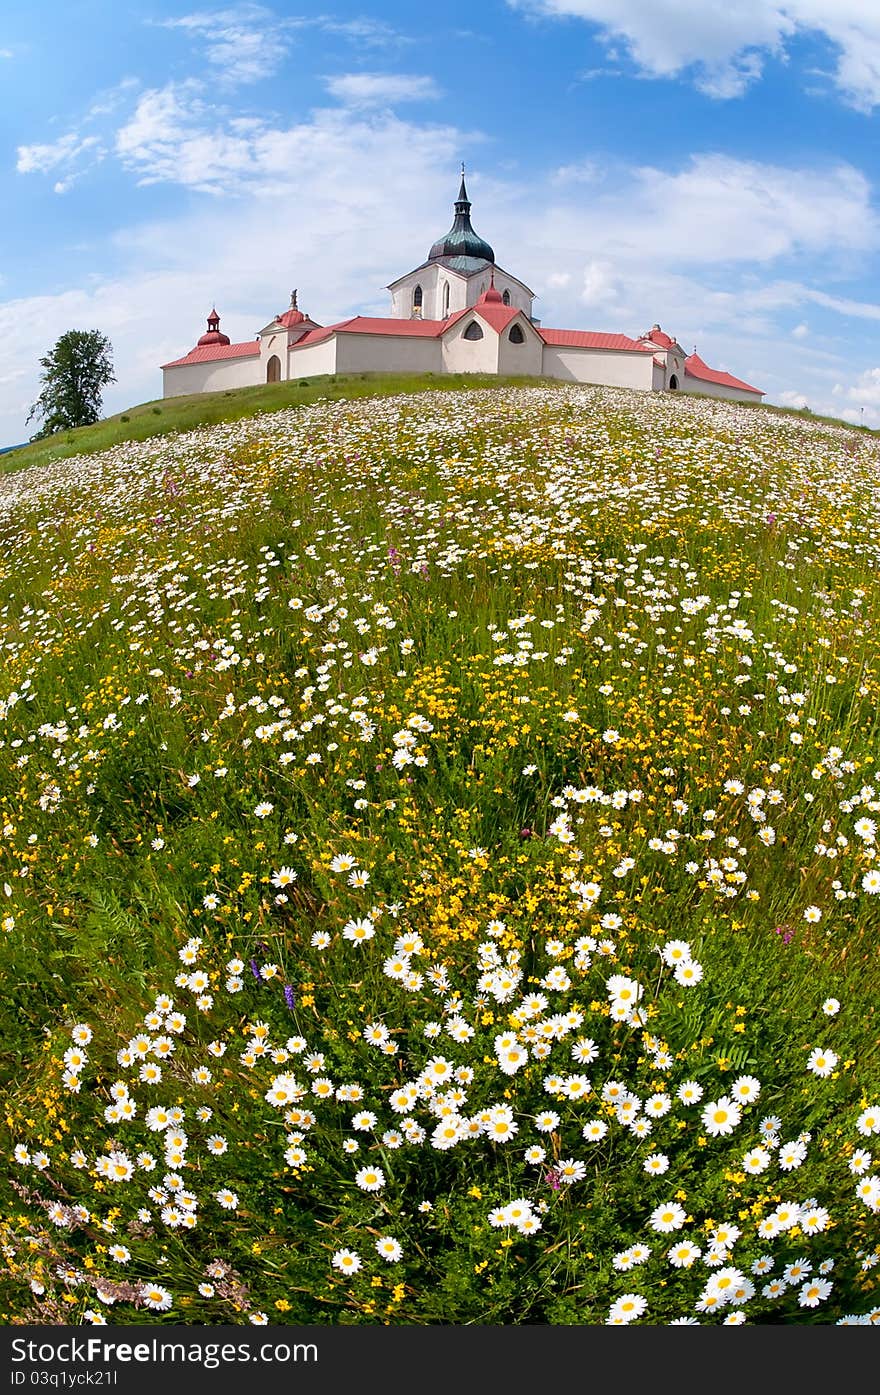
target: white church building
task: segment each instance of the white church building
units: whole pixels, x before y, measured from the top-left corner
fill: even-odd
[[[187,354],[162,366],[164,397],[170,397],[322,375],[370,372],[419,373],[473,373],[537,377],[646,390],[674,390],[760,404],[764,392],[729,374],[711,368],[695,353],[689,354],[657,324],[637,338],[615,333],[545,328],[533,313],[535,292],[496,263],[493,249],[472,227],[463,170],[452,228],[432,246],[425,262],[388,285],[392,303],[388,317],[355,317],[324,327],[299,310],[295,291],[288,309],[271,319],[252,341],[234,344],[220,330],[220,316],[212,308],[206,332]]]

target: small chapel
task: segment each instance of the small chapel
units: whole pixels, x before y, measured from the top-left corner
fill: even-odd
[[[472,373],[551,378],[577,383],[625,387],[641,390],[695,393],[737,401],[761,403],[763,391],[726,372],[710,368],[695,350],[690,354],[657,324],[634,339],[622,333],[546,328],[534,314],[535,291],[496,262],[493,247],[474,231],[463,169],[451,229],[433,244],[424,262],[389,284],[391,306],[387,317],[356,316],[329,326],[319,324],[299,308],[294,290],[288,308],[271,319],[252,340],[235,344],[222,332],[216,307],[207,318],[207,330],[187,354],[162,366],[164,397],[184,395],[325,375],[371,372],[416,373]]]

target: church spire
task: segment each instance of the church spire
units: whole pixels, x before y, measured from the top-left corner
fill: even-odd
[[[446,257],[466,258],[490,263],[494,263],[494,250],[473,229],[470,218],[471,203],[468,197],[465,182],[464,164],[462,164],[460,190],[454,205],[455,215],[452,227],[446,235],[433,244],[428,257],[428,261],[437,261]]]
[[[465,166],[463,161],[461,167],[461,180],[459,192],[455,205],[455,211],[456,215],[469,215],[471,206],[467,193],[465,182]]]

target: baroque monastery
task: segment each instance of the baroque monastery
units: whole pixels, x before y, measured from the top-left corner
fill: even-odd
[[[162,366],[165,397],[325,375],[369,372],[474,373],[539,377],[644,390],[678,390],[732,400],[760,403],[764,392],[727,373],[711,369],[696,352],[689,354],[656,324],[638,338],[613,333],[545,328],[533,313],[534,291],[496,263],[493,248],[474,231],[463,171],[452,228],[431,247],[427,260],[389,285],[391,304],[388,317],[354,317],[329,326],[321,326],[298,308],[295,290],[288,309],[273,318],[251,341],[234,344],[220,330],[220,316],[212,308],[206,332],[186,355]]]

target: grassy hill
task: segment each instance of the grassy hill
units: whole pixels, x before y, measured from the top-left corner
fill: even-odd
[[[438,376],[433,375],[362,373],[318,376],[314,378],[154,400],[127,409],[92,426],[78,428],[13,449],[7,458],[0,458],[0,472],[45,465],[72,456],[96,452],[127,441],[142,441],[172,433],[178,433],[313,403],[318,400],[332,401],[438,390],[469,390],[511,386],[523,379],[467,374]]]
[[[141,441],[309,404],[318,401],[354,400],[358,398],[437,391],[468,391],[536,384],[536,380],[475,374],[452,375],[363,373],[319,376],[315,378],[155,400],[137,405],[91,426],[55,434],[50,438],[0,451],[0,472],[19,470],[98,451],[129,441]],[[745,409],[799,418],[825,425],[836,425],[873,436],[872,429],[813,414],[807,409],[794,409],[761,404],[743,404]],[[550,388],[558,384],[556,379],[537,380],[539,385]]]
[[[0,1054],[6,1155],[0,1321],[39,1323],[600,1324],[877,1322],[880,1103],[878,517],[878,449],[874,435],[805,418],[704,400],[549,384],[450,383],[417,393],[357,379],[147,405],[74,438],[14,452],[2,480],[0,733]],[[88,441],[108,448],[67,459],[38,452]]]

